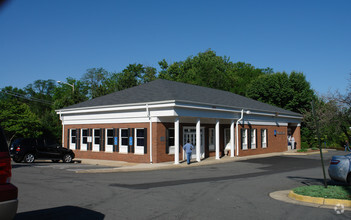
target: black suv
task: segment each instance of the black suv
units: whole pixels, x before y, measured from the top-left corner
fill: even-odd
[[[48,139],[34,138],[21,138],[14,140],[11,144],[10,149],[10,153],[13,160],[17,163],[23,161],[27,163],[32,163],[36,159],[50,159],[54,162],[58,162],[61,160],[66,163],[70,163],[74,159],[75,155],[72,150],[65,148],[61,147],[60,145],[53,141]]]

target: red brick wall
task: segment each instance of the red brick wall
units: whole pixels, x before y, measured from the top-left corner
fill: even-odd
[[[244,156],[276,152],[282,152],[287,150],[287,126],[265,126],[251,125],[253,126],[245,125],[246,126],[239,125],[239,156]],[[64,145],[67,144],[67,129],[98,128],[147,128],[147,153],[143,155],[136,155],[133,153],[124,154],[117,152],[110,153],[104,152],[98,152],[75,150],[76,157],[79,158],[116,160],[141,163],[150,163],[150,127],[149,123],[133,123],[129,124],[107,124],[85,125],[66,125],[64,133],[65,141]],[[152,158],[154,163],[170,161],[174,161],[174,155],[166,154],[166,128],[174,128],[174,123],[152,123],[152,147],[153,145]],[[257,129],[257,138],[256,149],[241,150],[241,128],[250,128]],[[204,127],[205,136],[205,157],[215,157],[215,151],[209,151],[208,149],[209,137],[208,139],[209,132],[209,128],[214,128],[215,124],[201,124],[201,127]],[[224,128],[230,128],[230,125],[222,124],[220,127],[220,156],[224,156]],[[182,152],[183,138],[183,126],[195,126],[195,124],[187,124],[181,123],[179,130],[180,131],[179,138],[180,150],[179,159],[183,160]],[[267,148],[261,148],[261,129],[267,129],[267,133],[268,141]],[[300,135],[300,127],[297,126],[293,134],[297,143],[297,147],[299,150],[301,146]],[[277,130],[277,135],[274,135],[274,130]],[[236,134],[236,128],[235,130],[235,136]]]
[[[105,124],[83,125],[66,125],[64,133],[65,140],[64,147],[67,147],[67,135],[68,129],[98,129],[103,128],[101,129],[108,128],[147,128],[147,153],[143,155],[136,155],[132,153],[125,154],[117,152],[109,153],[111,152],[94,152],[90,150],[88,151],[74,150],[77,159],[78,158],[96,159],[115,160],[142,163],[146,163],[150,162],[149,136],[150,132],[149,123],[133,123],[131,124]],[[133,139],[134,141],[134,136]]]
[[[174,123],[154,123],[156,124],[157,134],[155,141],[156,142],[157,140],[156,147],[157,148],[154,147],[157,160],[155,162],[160,163],[158,162],[174,161],[174,155],[172,155],[166,154],[166,129],[168,128],[172,128],[174,127]],[[183,136],[179,135],[180,139]],[[180,157],[181,159],[181,154]]]
[[[239,156],[244,156],[260,154],[276,152],[282,152],[287,151],[287,126],[261,126],[255,125],[251,126],[251,127],[247,125],[243,126],[239,125]],[[257,134],[256,132],[257,138],[256,149],[252,149],[244,150],[241,149],[241,131],[240,133],[241,128],[248,128],[257,129]],[[261,143],[261,129],[267,129],[267,148],[262,148]],[[276,135],[274,135],[274,130],[277,130]]]

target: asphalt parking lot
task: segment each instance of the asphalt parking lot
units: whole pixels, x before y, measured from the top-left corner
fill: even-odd
[[[250,218],[261,219],[351,219],[351,211],[346,211],[342,214],[338,214],[332,209],[318,208],[288,203],[276,200],[268,196],[271,192],[290,189],[303,185],[322,184],[323,176],[319,155],[311,155],[307,156],[277,156],[265,158],[260,158],[202,166],[187,166],[177,169],[166,169],[138,172],[76,173],[77,170],[105,169],[110,167],[76,163],[72,164],[40,162],[32,164],[14,164],[12,181],[19,189],[19,207],[16,219],[218,219],[246,219]],[[325,163],[327,166],[332,155],[344,152],[333,152],[325,153]]]
[[[56,169],[63,170],[70,172],[77,172],[89,170],[96,170],[97,172],[102,169],[109,169],[116,168],[111,166],[92,165],[88,164],[72,163],[61,163],[43,162],[36,162],[31,164],[23,163],[12,164],[13,169],[22,168],[36,167],[39,168],[50,168],[56,170]]]

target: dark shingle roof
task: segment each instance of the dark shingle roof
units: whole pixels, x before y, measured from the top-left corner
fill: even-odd
[[[124,104],[141,103],[170,100],[196,102],[205,103],[216,106],[216,105],[233,107],[243,109],[259,110],[276,113],[282,113],[297,116],[301,116],[300,114],[277,107],[229,92],[205,87],[160,79],[110,94],[93,99],[64,108],[64,110],[68,109],[90,107],[114,105]]]

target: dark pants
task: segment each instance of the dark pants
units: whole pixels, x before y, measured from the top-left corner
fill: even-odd
[[[192,152],[188,153],[187,154],[187,164],[190,164],[191,156],[192,156]]]

